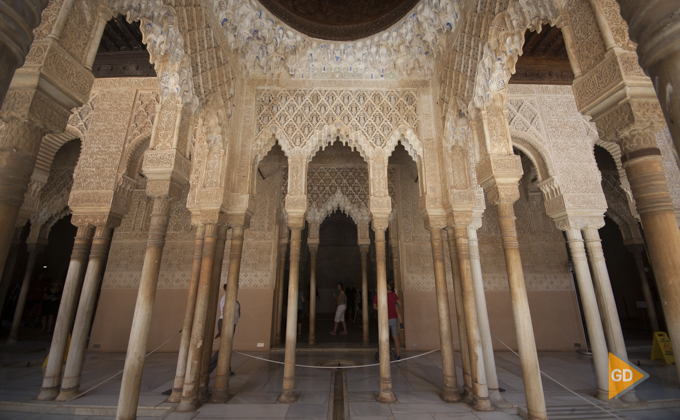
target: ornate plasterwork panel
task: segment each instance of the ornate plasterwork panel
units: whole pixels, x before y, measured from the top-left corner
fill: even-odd
[[[674,204],[676,216],[680,224],[680,170],[678,166],[678,157],[669,131],[667,127],[664,127],[663,129],[656,133],[655,137],[658,148],[661,150],[662,158],[662,162],[669,188],[671,198]]]
[[[603,60],[606,50],[605,45],[589,0],[568,0],[565,10],[569,13],[570,21],[573,31],[576,49],[578,53],[578,59],[583,73],[587,73]]]
[[[460,17],[458,0],[421,0],[418,6],[396,24],[378,34],[358,41],[332,42],[311,38],[293,29],[271,14],[255,0],[212,0],[215,12],[228,40],[231,49],[238,51],[243,73],[252,75],[263,74],[269,76],[285,75],[301,79],[330,78],[377,79],[414,76],[421,77],[432,73],[435,58],[441,53],[447,33],[455,31]]]
[[[255,142],[254,151],[266,151],[272,146],[274,137],[278,139],[284,151],[289,155],[293,149],[300,149],[310,160],[316,150],[334,141],[338,135],[352,148],[358,148],[364,157],[374,148],[387,148],[396,146],[396,142],[404,136],[403,131],[410,131],[418,137],[421,130],[421,123],[419,118],[418,91],[414,89],[335,89],[331,88],[295,89],[283,89],[259,88],[256,94]],[[409,144],[414,156],[423,156],[418,144]]]
[[[318,216],[316,220],[320,222],[337,207],[350,216],[357,224],[369,221],[368,208],[369,191],[368,168],[364,164],[363,167],[309,167],[307,178],[307,194],[309,205],[309,217]]]

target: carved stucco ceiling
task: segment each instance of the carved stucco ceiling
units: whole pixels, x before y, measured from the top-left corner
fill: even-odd
[[[295,29],[305,34],[316,38],[339,41],[355,40],[370,36],[388,28],[402,18],[417,4],[419,0],[270,0],[260,0],[263,6],[276,16]]]
[[[540,33],[533,31],[526,31],[525,40],[522,50],[522,54],[516,64],[516,73],[510,78],[510,83],[527,84],[572,85],[574,77],[566,50],[561,28],[543,25]]]
[[[97,78],[116,77],[156,77],[154,66],[150,63],[150,56],[142,39],[142,34],[139,27],[139,22],[128,22],[124,16],[120,15],[107,22],[102,37],[92,69],[93,73]]]

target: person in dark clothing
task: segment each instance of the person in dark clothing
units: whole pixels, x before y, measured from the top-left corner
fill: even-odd
[[[51,282],[45,291],[41,306],[41,313],[42,331],[50,333],[53,332],[55,321],[60,303],[61,295],[62,291],[61,284],[57,282]]]
[[[356,305],[357,289],[354,287],[353,282],[349,282],[349,284],[345,291],[347,298],[347,318],[352,322],[356,313]]]

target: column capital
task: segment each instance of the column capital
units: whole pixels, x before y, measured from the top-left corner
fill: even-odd
[[[487,155],[477,167],[477,177],[480,184],[487,192],[496,186],[511,185],[516,185],[523,175],[523,171],[520,156],[514,155]]]
[[[446,212],[442,209],[429,209],[422,212],[421,215],[423,216],[425,229],[430,230],[441,230],[447,227],[447,219]]]
[[[197,223],[199,223],[206,226],[206,230],[208,225],[222,225],[226,224],[227,220],[227,215],[219,210],[201,210],[196,217],[197,219]]]
[[[360,244],[359,246],[361,254],[364,255],[368,254],[370,247],[370,245],[366,244]]]
[[[231,228],[239,226],[245,229],[249,228],[252,215],[251,211],[248,210],[244,212],[242,211],[235,212],[227,211],[226,216],[226,221],[225,225]]]
[[[109,213],[102,213],[84,214],[74,211],[72,216],[71,223],[78,227],[83,226],[104,226],[114,228],[120,226],[123,217]]]
[[[284,208],[286,213],[288,226],[292,229],[297,228],[303,229],[305,225],[305,218],[308,207],[307,195],[297,195],[287,194],[285,198]]]
[[[508,184],[502,185],[496,184],[492,186],[485,190],[487,195],[487,199],[490,203],[494,205],[505,204],[511,204],[517,201],[520,196],[518,184],[514,183],[515,184]]]
[[[471,225],[474,221],[473,213],[471,209],[470,211],[454,211],[448,215],[447,224],[449,226],[467,226]],[[481,225],[481,216],[480,219],[480,227]]]
[[[318,239],[317,242],[310,242],[308,239],[307,244],[308,248],[311,254],[316,254],[318,251],[319,246]]]
[[[583,230],[592,228],[596,230],[605,225],[602,215],[597,216],[589,215],[591,216],[583,215],[568,215],[554,220],[558,229],[566,232],[571,229]]]
[[[645,149],[657,148],[655,137],[655,133],[665,125],[665,120],[660,106],[656,96],[651,97],[646,96],[623,101],[610,111],[598,118],[596,124],[601,138],[618,143],[622,150],[623,158],[627,154]]]

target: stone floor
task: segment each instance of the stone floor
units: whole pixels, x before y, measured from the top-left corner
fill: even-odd
[[[148,357],[145,367],[138,414],[140,419],[165,419],[172,420],[221,418],[238,419],[329,419],[329,398],[333,387],[332,370],[297,367],[296,384],[300,397],[297,403],[288,405],[275,403],[281,389],[283,365],[234,354],[230,392],[234,395],[227,404],[206,404],[194,413],[176,413],[172,411],[174,405],[165,403],[162,392],[171,388],[177,354],[173,353],[157,353]],[[344,370],[346,389],[345,399],[349,417],[358,420],[441,419],[480,420],[521,419],[525,406],[519,359],[511,352],[496,352],[496,360],[504,398],[515,406],[487,413],[475,411],[465,404],[447,404],[442,402],[438,394],[442,378],[440,352],[392,364],[393,388],[399,402],[392,404],[382,404],[375,401],[374,395],[378,388],[378,366]],[[680,388],[675,367],[648,360],[651,349],[647,342],[631,342],[628,356],[652,377],[638,387],[637,394],[649,404],[625,407],[605,405],[592,398],[595,386],[592,359],[574,352],[540,352],[540,364],[543,371],[580,395],[575,396],[547,378],[543,381],[550,419],[680,419]],[[0,419],[106,419],[114,417],[120,383],[120,375],[81,398],[65,404],[36,402],[31,399],[37,395],[41,381],[41,368],[49,342],[39,336],[14,345],[0,344]],[[124,362],[124,353],[87,353],[81,389],[89,389],[122,369]],[[375,349],[348,348],[344,349],[299,350],[297,364],[314,365],[332,359],[341,359],[364,365],[374,364]],[[276,350],[252,355],[276,361],[283,361],[283,351]],[[459,383],[462,383],[460,362],[457,358]],[[409,352],[401,356],[416,356],[422,352]],[[594,406],[590,402],[609,410],[609,414]]]

